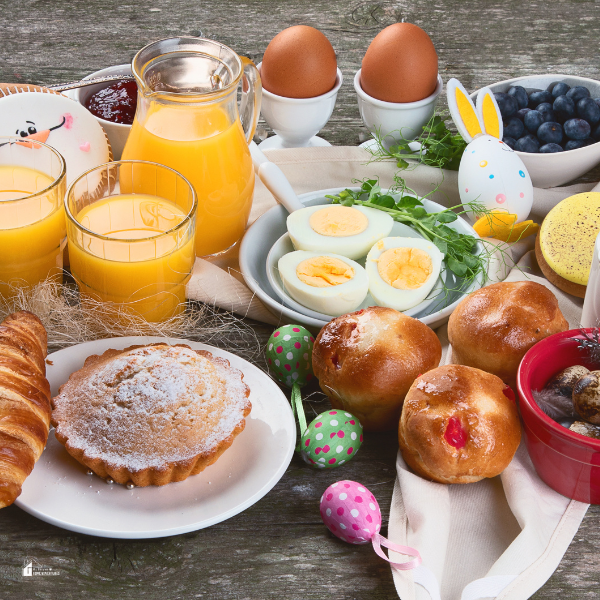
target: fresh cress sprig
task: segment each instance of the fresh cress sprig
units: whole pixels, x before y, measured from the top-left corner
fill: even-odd
[[[449,114],[441,112],[433,115],[417,138],[413,140],[404,139],[400,131],[388,134],[394,138],[394,144],[387,149],[380,131],[375,132],[375,138],[376,144],[372,147],[367,149],[372,155],[372,160],[376,161],[392,159],[396,160],[397,167],[404,170],[410,166],[407,158],[415,159],[419,163],[444,169],[457,170],[464,150],[467,144],[460,135],[449,130],[445,123],[449,118]],[[409,144],[419,141],[420,147],[418,151],[412,150]]]
[[[414,191],[407,187],[403,179],[396,176],[396,183],[401,189],[395,188],[400,197],[398,201],[390,193],[382,193],[377,179],[367,179],[355,183],[362,183],[359,190],[346,189],[336,195],[328,195],[333,204],[348,206],[358,205],[376,209],[388,213],[396,221],[409,225],[424,237],[436,245],[444,255],[445,266],[457,276],[464,279],[467,285],[476,278],[481,277],[484,283],[487,278],[487,257],[475,253],[479,240],[473,236],[459,233],[446,225],[455,221],[459,215],[468,212],[462,204],[436,213],[428,213]],[[469,211],[481,212],[486,209],[478,205],[468,206]]]

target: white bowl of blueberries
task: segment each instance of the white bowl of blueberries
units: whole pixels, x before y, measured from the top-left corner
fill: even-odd
[[[516,151],[528,169],[534,186],[544,188],[562,185],[582,175],[600,163],[600,90],[600,82],[584,77],[556,74],[519,77],[496,83],[488,86],[494,93],[504,120],[504,142]]]

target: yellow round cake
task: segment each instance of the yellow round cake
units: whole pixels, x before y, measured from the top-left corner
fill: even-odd
[[[568,197],[555,206],[548,214],[542,224],[539,235],[539,246],[544,259],[549,267],[559,276],[570,282],[583,286],[587,285],[592,260],[594,244],[600,229],[600,192],[587,192]]]

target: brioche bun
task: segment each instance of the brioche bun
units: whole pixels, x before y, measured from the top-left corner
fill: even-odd
[[[419,321],[393,309],[382,307],[371,307],[334,319],[322,329],[316,339],[312,354],[313,370],[323,391],[329,397],[333,407],[349,411],[359,419],[365,430],[370,431],[392,430],[397,427],[405,395],[417,376],[439,365],[442,353],[441,344],[433,330]]]
[[[536,282],[525,281],[521,282],[500,282],[477,290],[460,302],[448,321],[448,335],[452,348],[452,361],[457,364],[468,365],[498,376],[508,385],[516,390],[516,375],[521,360],[527,351],[540,340],[569,328],[568,323],[560,311],[556,297],[548,288]]]
[[[509,464],[519,445],[521,434],[519,419],[513,394],[499,377],[474,368],[460,365],[445,365],[432,370],[419,377],[412,385],[406,396],[399,425],[399,444],[404,460],[415,473],[427,479],[442,483],[469,483],[500,474]]]

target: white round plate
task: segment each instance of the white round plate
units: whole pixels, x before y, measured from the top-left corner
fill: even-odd
[[[22,493],[14,504],[45,522],[76,532],[103,537],[134,539],[164,537],[202,529],[228,519],[254,504],[270,491],[283,475],[291,460],[296,442],[296,426],[289,403],[277,384],[259,369],[243,359],[228,352],[207,345],[186,340],[151,337],[127,337],[100,340],[77,345],[49,355],[48,375],[53,397],[72,372],[81,368],[87,356],[101,353],[110,348],[122,349],[132,345],[159,342],[184,343],[195,349],[202,349],[229,360],[230,364],[243,372],[245,382],[250,388],[251,414],[247,417],[244,431],[236,437],[231,447],[213,464],[200,473],[181,482],[129,490],[123,485],[109,484],[95,475],[86,475],[87,469],[72,458],[51,432],[46,448],[31,474],[24,483]]]
[[[257,219],[247,231],[241,243],[239,254],[240,269],[247,285],[273,313],[290,323],[296,323],[318,331],[334,317],[323,318],[309,315],[309,309],[297,310],[285,305],[272,287],[267,272],[267,257],[273,246],[287,231],[286,222],[288,213],[283,206],[277,205],[266,212]],[[456,306],[465,296],[481,287],[481,280],[476,280],[464,290],[450,292],[447,298],[434,301],[421,312],[413,316],[432,328],[436,328],[446,322]],[[335,195],[346,188],[334,188],[302,194],[298,197],[305,206],[312,206],[331,202],[325,195]],[[460,232],[480,238],[464,218],[459,218],[448,226]],[[444,206],[424,198],[423,205],[428,212],[437,212],[445,210]],[[445,273],[446,283],[449,288],[460,288],[460,282],[452,273]],[[484,250],[481,243],[478,252]]]

